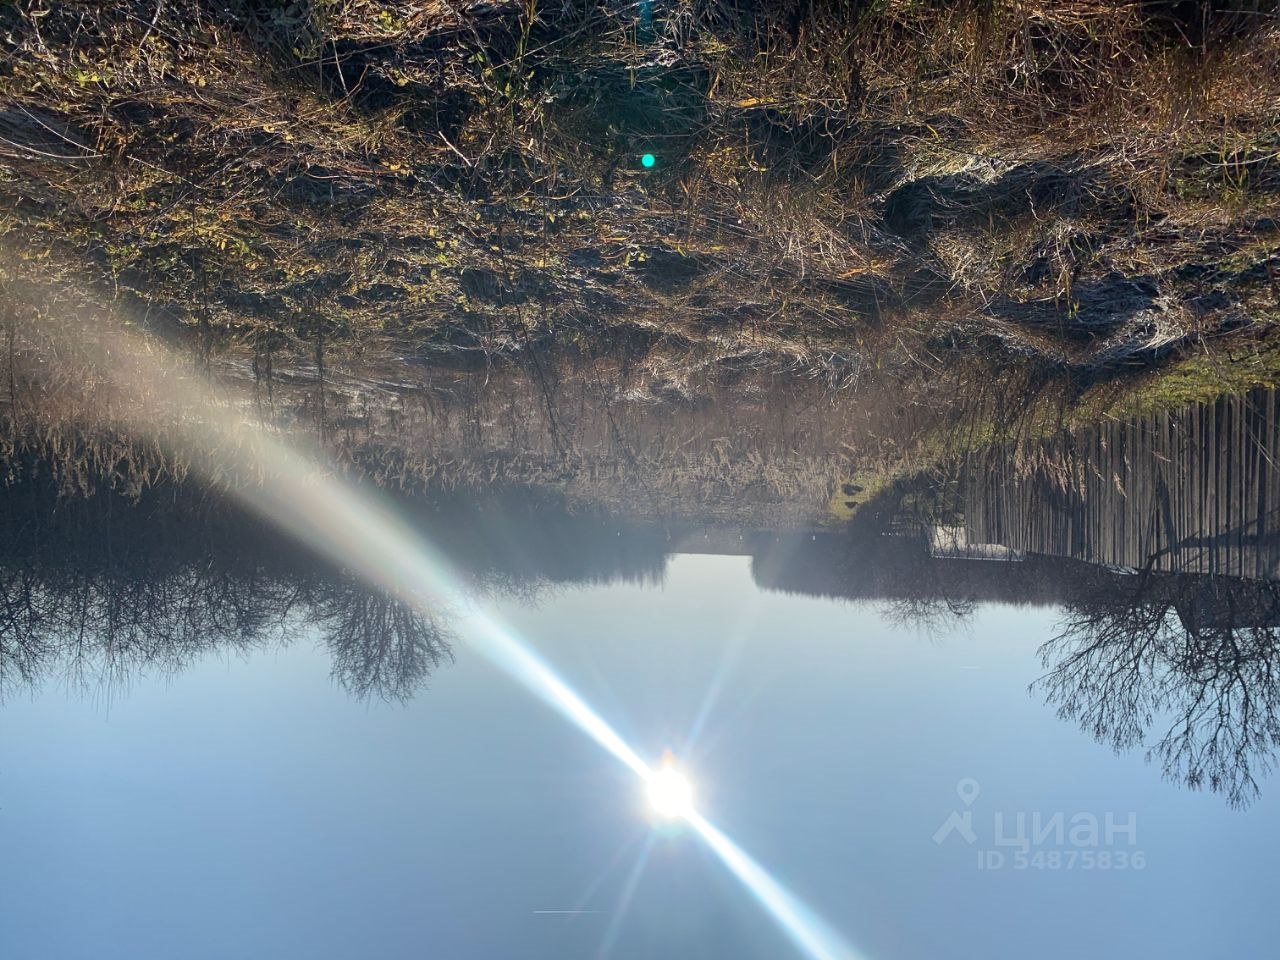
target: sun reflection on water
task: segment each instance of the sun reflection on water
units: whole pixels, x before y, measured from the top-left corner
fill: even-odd
[[[801,951],[814,960],[861,960],[828,925],[694,808],[692,785],[671,760],[652,769],[525,641],[491,612],[469,605],[462,588],[463,581],[443,555],[410,527],[376,491],[356,487],[325,469],[320,458],[285,443],[242,415],[245,405],[200,379],[172,376],[182,362],[123,326],[116,331],[98,333],[95,341],[69,344],[80,351],[99,351],[100,368],[128,403],[119,415],[133,432],[149,437],[163,421],[167,438],[178,442],[196,470],[214,478],[238,471],[258,482],[234,485],[233,493],[252,510],[328,558],[429,616],[443,603],[463,611],[459,631],[473,650],[565,717],[638,776],[659,816],[683,821],[751,893]],[[174,407],[182,413],[175,423]]]

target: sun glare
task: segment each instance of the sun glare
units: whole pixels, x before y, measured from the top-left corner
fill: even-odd
[[[197,469],[220,475],[227,465],[213,453],[232,439],[241,465],[260,482],[235,490],[245,504],[322,555],[338,561],[371,584],[383,588],[429,616],[443,603],[459,602],[456,625],[472,649],[557,710],[642,779],[655,816],[686,824],[745,886],[810,960],[858,960],[859,955],[760,865],[696,810],[693,786],[669,751],[654,769],[513,630],[483,607],[465,608],[462,579],[445,556],[406,523],[384,499],[335,476],[306,453],[264,432],[250,434],[252,442],[244,442],[246,425],[232,396],[189,380],[176,384],[165,374],[179,363],[165,364],[162,353],[135,339],[133,332],[123,328],[108,338],[119,386],[158,385],[169,399],[183,404],[194,414],[181,422],[180,445]],[[154,425],[146,408],[128,411],[129,425],[143,434]],[[122,371],[119,358],[129,358]]]
[[[650,805],[654,812],[664,819],[685,819],[693,815],[694,811],[693,801],[694,797],[692,785],[686,776],[679,771],[671,759],[664,759],[663,764],[648,777],[648,797]]]

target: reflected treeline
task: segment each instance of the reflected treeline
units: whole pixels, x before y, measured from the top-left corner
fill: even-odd
[[[1046,673],[1034,687],[1067,718],[1118,751],[1143,747],[1172,780],[1222,793],[1234,805],[1252,800],[1280,742],[1280,529],[1280,392],[1260,390],[1205,405],[1104,424],[1043,440],[995,447],[968,457],[958,469],[899,483],[882,505],[880,537],[816,537],[799,548],[757,555],[755,578],[766,587],[883,602],[889,617],[930,630],[945,627],[983,602],[1050,605],[1063,611],[1057,635],[1041,649]],[[939,550],[949,536],[962,550]],[[1002,550],[1011,560],[957,559],[998,556]]]
[[[355,695],[396,699],[408,698],[451,653],[448,632],[439,617],[413,610],[390,594],[367,590],[342,571],[324,565],[231,506],[182,488],[154,489],[135,503],[109,493],[48,504],[31,488],[9,498],[0,513],[0,696],[58,678],[83,689],[115,691],[142,676],[171,674],[212,653],[243,653],[292,640],[313,627],[332,653],[334,680]]]
[[[1234,805],[1244,805],[1258,794],[1258,779],[1272,769],[1274,753],[1280,742],[1280,583],[1222,577],[1157,574],[1149,569],[1127,577],[1097,576],[1077,584],[1057,636],[1040,650],[1048,672],[1035,685],[1063,715],[1118,751],[1144,747],[1170,778],[1221,793]]]
[[[886,602],[908,609],[965,611],[979,603],[990,602],[1045,606],[1062,602],[1065,571],[1086,570],[1084,564],[1065,564],[1053,558],[1032,557],[1017,563],[960,560],[935,555],[927,536],[891,535],[870,525],[851,527],[846,530],[770,537],[756,542],[753,551],[752,573],[756,583],[765,588],[829,598]]]
[[[214,651],[245,652],[313,633],[329,650],[335,679],[354,696],[392,699],[409,698],[451,654],[447,611],[433,609],[430,599],[417,610],[323,562],[234,505],[186,483],[147,487],[137,499],[103,489],[85,497],[64,498],[39,477],[11,484],[0,506],[0,692],[61,676],[76,685],[118,687],[138,675],[174,672]],[[656,583],[662,578],[675,534],[662,528],[622,526],[601,513],[577,509],[553,494],[510,489],[479,498],[447,493],[404,510],[454,562],[469,588],[484,595],[534,597],[560,585],[605,582]]]
[[[1093,737],[1119,751],[1143,748],[1171,780],[1220,793],[1233,805],[1245,805],[1257,795],[1259,779],[1271,770],[1280,740],[1280,584],[1268,580],[1161,572],[1151,563],[1137,572],[1063,558],[1030,555],[1020,560],[977,560],[935,556],[928,538],[907,536],[811,537],[776,540],[755,550],[752,573],[762,586],[794,592],[878,603],[889,619],[929,631],[951,627],[981,603],[1046,606],[1062,611],[1055,636],[1039,650],[1046,672],[1034,685],[1035,691]]]
[[[750,555],[754,579],[764,588],[876,603],[892,620],[939,631],[987,602],[1060,608],[1058,635],[1042,649],[1046,673],[1035,687],[1066,717],[1117,750],[1144,746],[1172,779],[1218,791],[1239,805],[1255,795],[1279,740],[1280,602],[1274,529],[1280,401],[1261,392],[1196,410],[1106,426],[1020,451],[994,450],[934,496],[923,481],[877,498],[844,526],[789,530],[763,518],[755,527],[729,523],[716,497],[744,506],[752,499],[730,485],[703,489],[694,473],[684,477],[706,508],[704,522],[603,498],[507,481],[499,468],[480,486],[445,484],[405,499],[400,508],[452,561],[470,589],[485,595],[530,599],[569,583],[658,583],[675,551]],[[429,605],[414,610],[323,563],[194,483],[167,478],[132,487],[103,481],[112,464],[98,464],[92,488],[70,497],[42,459],[16,456],[0,506],[0,693],[61,677],[86,686],[126,684],[134,675],[173,672],[212,652],[243,652],[313,634],[328,650],[336,680],[356,697],[399,699],[411,696],[451,654],[448,612]],[[508,380],[465,407],[424,408],[419,427],[438,426],[460,451],[471,436],[481,464],[521,415],[521,394]],[[746,437],[747,423],[692,409],[688,424],[706,452],[727,436]],[[659,419],[618,417],[613,444],[647,443],[629,430],[660,430]],[[797,435],[782,416],[760,443]],[[572,428],[580,439],[600,425],[583,414]],[[1016,559],[993,560],[993,543],[1014,549]],[[624,475],[626,459],[610,446],[614,474]],[[612,482],[592,468],[578,474],[606,487]],[[561,412],[559,422],[566,437],[574,418]],[[673,446],[688,442],[685,432],[671,432]],[[510,439],[512,456],[526,437]]]
[[[1168,775],[1192,786],[1207,786],[1239,805],[1252,799],[1280,738],[1280,586],[1266,580],[1160,572],[1153,562],[1136,572],[1047,555],[997,561],[944,557],[929,537],[896,535],[882,523],[862,522],[839,532],[796,533],[626,524],[546,493],[511,488],[479,499],[450,493],[403,509],[450,558],[472,589],[484,595],[534,598],[567,583],[658,583],[672,552],[740,553],[751,556],[754,579],[764,588],[875,603],[893,620],[928,630],[947,628],[985,602],[1060,608],[1058,634],[1041,650],[1047,672],[1035,686],[1060,713],[1117,750],[1146,746]],[[85,498],[57,499],[43,482],[14,486],[0,511],[0,693],[60,680],[89,690],[116,689],[141,676],[168,675],[212,653],[243,653],[309,636],[325,646],[336,682],[358,698],[404,699],[414,694],[452,654],[447,610],[409,607],[311,556],[237,508],[184,485],[148,488],[137,501],[103,491]]]

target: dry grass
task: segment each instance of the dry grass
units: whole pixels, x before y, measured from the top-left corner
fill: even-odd
[[[1086,386],[1264,339],[1280,302],[1280,30],[1272,3],[930,2],[907,0],[847,4],[682,0],[645,19],[638,4],[590,2],[459,4],[358,0],[94,3],[29,0],[0,10],[0,231],[11,254],[2,268],[16,302],[34,304],[80,295],[91,308],[122,311],[168,339],[186,338],[197,361],[253,371],[268,394],[290,370],[412,383],[424,365],[479,369],[513,356],[541,368],[551,347],[577,362],[614,364],[619,398],[685,397],[744,375],[786,372],[905,399],[918,409],[895,420],[892,451],[861,452],[877,463],[901,456],[903,422],[935,425],[959,390],[983,411],[985,383],[999,383],[1004,396],[1053,381],[1070,397]],[[637,164],[643,151],[659,156],[652,171]]]

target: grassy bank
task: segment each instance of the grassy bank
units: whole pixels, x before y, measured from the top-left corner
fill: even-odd
[[[606,401],[698,400],[709,384],[756,383],[781,371],[860,391],[867,404],[896,408],[863,428],[850,466],[855,502],[876,477],[1006,432],[1149,409],[1277,380],[1273,328],[1280,302],[1280,25],[1272,2],[844,2],[529,0],[469,4],[362,0],[129,0],[113,4],[27,0],[0,6],[0,238],[11,377],[19,332],[44,316],[119,315],[187,348],[196,361],[252,377],[269,392],[314,377],[323,426],[338,374],[398,398],[430,369],[483,370],[508,360],[531,366],[545,398],[547,372],[567,357],[590,366]]]
[[[3,223],[15,271],[47,279],[66,274],[195,334],[202,349],[304,350],[325,339],[363,351],[393,343],[429,354],[518,352],[545,336],[622,345],[657,363],[770,361],[851,376],[867,366],[952,364],[958,354],[1086,369],[1158,362],[1220,331],[1258,324],[1261,306],[1275,303],[1280,185],[1280,36],[1269,4],[1043,3],[443,3],[142,0],[131,4],[16,2],[0,11],[5,56],[0,75]]]

